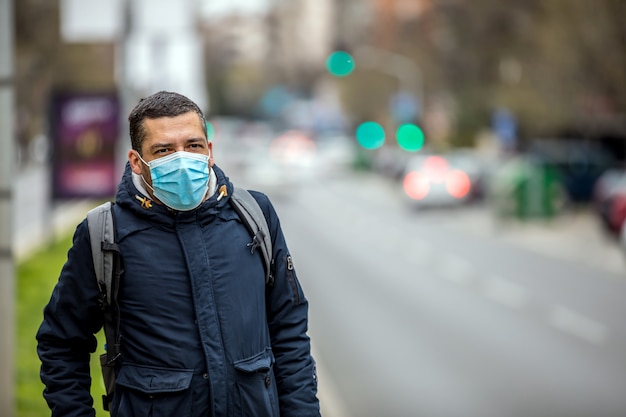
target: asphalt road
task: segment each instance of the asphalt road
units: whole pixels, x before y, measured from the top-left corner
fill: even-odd
[[[326,377],[330,388],[322,392],[340,406],[327,411],[326,417],[367,416],[482,417],[609,417],[626,416],[626,327],[621,323],[626,313],[626,281],[619,267],[624,260],[615,246],[599,233],[589,234],[594,221],[575,213],[560,222],[528,225],[494,223],[485,209],[414,212],[407,209],[398,197],[397,190],[388,183],[372,177],[359,178],[349,177],[302,185],[287,198],[274,199],[303,285],[310,302],[311,334],[325,374],[319,377],[323,389]]]

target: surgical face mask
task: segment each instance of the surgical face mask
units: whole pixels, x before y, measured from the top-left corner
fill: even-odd
[[[154,196],[167,206],[178,211],[188,211],[200,206],[208,190],[209,176],[209,155],[178,151],[164,157],[153,160],[148,163],[139,156],[142,162],[149,167],[153,186],[143,182],[153,191]]]

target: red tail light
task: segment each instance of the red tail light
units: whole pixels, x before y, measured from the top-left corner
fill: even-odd
[[[417,171],[412,171],[407,174],[404,179],[403,185],[404,191],[406,195],[415,200],[420,200],[424,198],[429,192],[430,188],[428,180],[424,175]]]
[[[453,170],[447,174],[446,179],[446,188],[449,194],[456,198],[462,198],[466,196],[469,192],[471,188],[471,181],[468,175],[464,172],[460,170]]]

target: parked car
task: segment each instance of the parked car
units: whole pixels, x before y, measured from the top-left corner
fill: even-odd
[[[619,237],[619,245],[621,250],[625,257],[626,257],[626,227],[622,227]]]
[[[481,198],[483,194],[484,173],[479,159],[472,152],[458,151],[444,154],[419,154],[410,158],[405,168],[402,184],[403,190],[410,205],[417,207],[435,207],[458,206]]]
[[[593,191],[593,201],[595,209],[599,216],[602,223],[609,232],[614,235],[619,235],[626,219],[626,170],[616,169],[611,169],[602,174],[595,184]]]
[[[539,161],[542,165],[555,169],[570,203],[589,203],[593,197],[593,189],[596,182],[603,173],[614,166],[615,161],[613,156],[599,144],[581,139],[537,139],[532,142],[528,153],[534,160]]]

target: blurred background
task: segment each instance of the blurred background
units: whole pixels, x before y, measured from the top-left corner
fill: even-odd
[[[626,285],[626,21],[625,0],[179,0],[1,0],[0,75],[2,166],[2,218],[3,352],[12,352],[14,326],[13,269],[55,237],[68,235],[95,203],[113,197],[129,148],[126,116],[140,98],[162,89],[186,94],[204,109],[216,162],[236,184],[266,192],[276,206],[303,286],[310,303],[310,333],[320,373],[320,397],[325,417],[560,417],[626,417]],[[3,368],[0,407],[13,401],[11,368]],[[31,313],[38,321],[43,305],[34,305]]]

